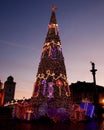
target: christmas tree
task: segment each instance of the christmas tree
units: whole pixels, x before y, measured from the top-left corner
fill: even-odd
[[[58,26],[55,13],[56,7],[52,7],[52,12],[49,24],[48,26],[48,30],[46,38],[43,46],[41,58],[39,65],[38,70],[36,77],[36,81],[34,85],[34,89],[32,97],[34,105],[34,109],[37,114],[42,106],[44,106],[43,109],[45,109],[45,107],[51,108],[55,108],[56,110],[61,109],[63,109],[68,112],[70,111],[71,102],[70,101],[70,92],[69,85],[67,79],[66,71],[64,62],[64,58],[62,52],[62,47],[60,39],[58,30]]]

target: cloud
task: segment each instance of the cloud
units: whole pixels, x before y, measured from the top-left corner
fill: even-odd
[[[10,46],[21,48],[33,50],[33,48],[32,47],[21,44],[10,42],[4,40],[0,40],[0,44],[4,44]]]

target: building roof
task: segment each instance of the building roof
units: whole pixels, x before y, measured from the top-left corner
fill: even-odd
[[[78,91],[93,91],[94,89],[94,84],[90,82],[88,82],[82,81],[84,82],[77,81],[76,83],[72,83],[70,86],[70,88],[75,90]],[[104,87],[102,86],[96,85],[96,87],[98,91],[98,92],[102,92],[103,94],[104,90]]]

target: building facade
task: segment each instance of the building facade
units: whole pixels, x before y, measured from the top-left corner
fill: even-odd
[[[85,100],[90,102],[94,103],[94,98],[97,98],[95,97],[94,97],[95,87],[93,83],[85,82],[86,81],[82,82],[78,81],[79,82],[74,83],[73,82],[70,86],[72,97],[73,102],[75,102],[79,104],[81,102]],[[104,87],[102,86],[96,85],[98,98],[98,102],[100,105],[104,105]]]
[[[0,106],[2,106],[4,101],[4,91],[3,84],[0,80]]]

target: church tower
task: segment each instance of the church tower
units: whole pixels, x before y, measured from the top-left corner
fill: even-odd
[[[62,46],[58,30],[58,26],[55,13],[56,7],[55,8],[53,5],[52,10],[50,21],[48,25],[48,30],[43,47],[40,62],[38,67],[38,71],[36,76],[36,80],[34,86],[33,94],[32,97],[34,104],[35,108],[37,106],[38,108],[43,104],[47,103],[48,107],[52,107],[57,109],[62,108],[63,108],[67,111],[69,111],[71,103],[70,102],[70,94],[69,83],[68,85],[66,70],[64,62],[64,58],[62,52]]]
[[[14,83],[14,78],[11,76],[10,75],[7,79],[7,80],[4,84],[4,104],[12,101],[13,100],[14,100],[15,91],[16,83],[15,81]]]

